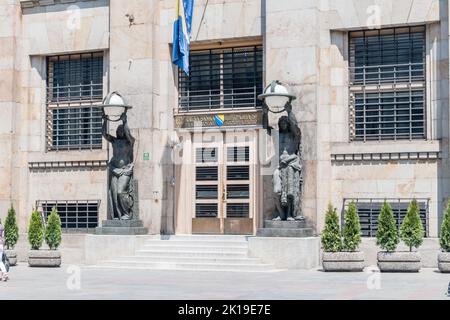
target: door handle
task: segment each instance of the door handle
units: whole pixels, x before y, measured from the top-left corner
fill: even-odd
[[[222,200],[225,201],[226,201],[227,197],[227,193],[225,189],[224,188],[222,195]]]

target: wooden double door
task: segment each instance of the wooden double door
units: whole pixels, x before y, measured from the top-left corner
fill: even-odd
[[[192,140],[195,174],[192,175],[194,179],[193,185],[195,189],[193,203],[192,233],[215,234],[253,234],[254,230],[255,192],[255,183],[256,157],[255,142],[256,138],[254,134],[230,132],[217,132],[208,135],[204,133],[197,139]]]

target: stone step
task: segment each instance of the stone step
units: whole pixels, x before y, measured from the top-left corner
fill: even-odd
[[[257,230],[257,236],[260,237],[310,237],[314,236],[314,230],[311,228],[263,228]]]
[[[261,260],[257,258],[251,258],[243,257],[245,258],[240,258],[210,257],[196,257],[174,256],[161,256],[157,255],[149,256],[143,256],[135,255],[137,256],[118,257],[113,260],[118,261],[122,261],[126,262],[131,261],[145,262],[152,263],[156,262],[179,263],[207,263],[230,264],[260,264]]]
[[[246,242],[249,236],[237,235],[171,235],[169,236],[161,236],[162,241],[163,240],[168,240],[173,241],[171,240],[193,241],[239,241]]]
[[[241,252],[247,253],[247,246],[240,246],[236,247],[232,246],[211,246],[189,245],[144,245],[142,250],[152,250],[175,251],[185,251],[208,252],[228,252],[243,253]]]
[[[307,227],[306,222],[306,220],[286,221],[281,221],[265,220],[264,223],[264,227],[267,228],[274,228],[293,229],[298,229],[305,228]]]
[[[213,246],[222,247],[227,247],[225,246],[234,247],[242,247],[246,248],[248,244],[246,241],[214,241],[192,240],[187,240],[189,241],[183,240],[147,240],[144,245],[145,246],[194,246],[215,247]]]
[[[136,256],[151,256],[155,255],[173,257],[171,256],[192,257],[220,257],[239,258],[243,258],[247,257],[247,250],[237,251],[239,252],[231,251],[196,251],[174,250],[169,251],[167,250],[159,250],[155,249],[153,250],[141,250],[137,251]]]
[[[166,270],[179,270],[202,271],[249,271],[253,272],[260,271],[273,271],[275,266],[268,264],[253,264],[245,263],[235,264],[213,263],[186,263],[164,262],[145,262],[133,260],[126,261],[114,260],[108,260],[98,264],[97,267],[103,267],[143,269]]]

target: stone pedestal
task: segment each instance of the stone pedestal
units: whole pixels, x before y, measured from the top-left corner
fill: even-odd
[[[249,237],[248,239],[249,257],[257,258],[261,259],[262,262],[275,265],[276,268],[281,269],[295,270],[296,269],[308,269],[317,268],[319,265],[320,255],[320,237],[306,237],[298,238],[290,237],[286,238],[278,237]]]
[[[305,237],[310,237],[314,236],[314,230],[306,225],[306,220],[286,221],[280,221],[266,220],[264,223],[264,228],[258,229],[256,236],[259,237],[296,237],[300,238]]]
[[[143,222],[140,220],[104,220],[102,223],[102,227],[97,227],[95,230],[95,234],[100,235],[143,235],[148,234],[148,229],[143,226]]]

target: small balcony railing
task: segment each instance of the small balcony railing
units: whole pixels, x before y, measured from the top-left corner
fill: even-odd
[[[254,87],[223,89],[193,90],[184,90],[179,92],[179,111],[181,112],[224,109],[248,109],[261,107],[261,103],[256,97],[261,93],[262,89],[255,86]]]

